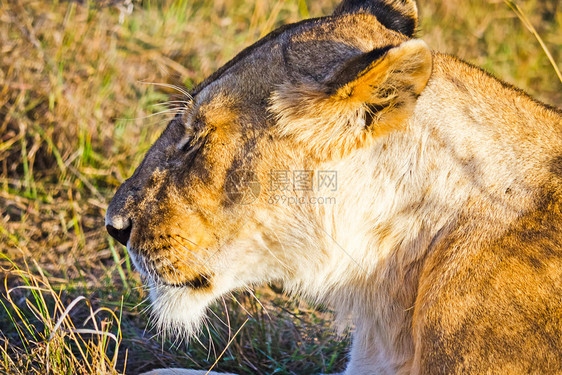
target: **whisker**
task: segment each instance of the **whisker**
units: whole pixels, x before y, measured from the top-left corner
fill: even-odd
[[[183,100],[179,100],[177,101],[168,101],[152,104],[148,107],[153,108],[157,108],[164,107],[168,109],[174,109],[179,111],[183,111],[185,108],[189,106],[189,102]]]
[[[223,305],[227,321],[228,335],[228,336],[230,342],[232,332],[231,331],[231,326],[229,313],[226,304],[226,302],[223,295],[221,298]]]
[[[197,255],[197,254],[192,251],[188,248],[176,240],[181,247],[188,252],[194,257],[195,257],[198,262],[192,262],[188,263],[185,258],[184,259],[185,254],[175,247],[173,244],[169,243],[171,247],[171,248],[175,253],[175,255],[179,255],[182,256],[177,259],[183,263],[183,264],[187,266],[191,266],[195,265],[200,266],[206,271],[210,271],[207,265],[207,262],[201,263],[200,264],[201,261]],[[207,276],[203,275],[201,276],[205,277]]]
[[[251,295],[262,308],[268,317],[270,316],[269,313],[265,307],[250,288],[240,279],[235,275],[233,275],[235,279],[236,279],[241,282],[244,286],[245,290]],[[205,248],[202,247],[196,243],[180,235],[177,235],[178,237],[183,239],[191,243],[201,249],[205,251],[209,252],[209,250]],[[227,240],[222,243],[224,244],[220,246],[222,247],[228,240]],[[213,253],[213,255],[217,253],[219,251],[218,250]],[[238,301],[238,303],[242,308],[242,306]],[[173,237],[171,238],[173,238],[177,241],[178,240]],[[206,266],[207,262],[203,265]],[[279,262],[283,264],[281,261]],[[248,313],[250,316],[252,315]],[[231,236],[232,237],[235,235]]]
[[[208,261],[209,261],[211,257],[209,257],[205,260],[200,259],[196,253],[191,250],[174,237],[169,237],[171,238],[177,242],[180,246],[186,250],[198,260],[204,262],[196,265],[199,265],[203,267],[208,271],[209,271],[208,265]],[[181,236],[182,235],[176,235],[180,238],[185,240],[198,247],[199,249],[204,251],[208,253],[212,253],[209,250],[188,239]],[[175,249],[174,245],[173,245],[168,241],[173,250],[180,251],[177,249]],[[187,263],[185,263],[185,265],[190,265]]]
[[[231,297],[242,309],[248,316],[253,317],[253,314],[247,310],[239,300],[235,297],[233,293],[229,293]]]
[[[204,321],[206,330],[207,330],[208,335],[208,339],[209,343],[207,354],[207,360],[209,360],[212,351],[216,356],[216,351],[213,339],[212,338],[211,332],[209,327],[210,323],[209,319],[205,319]]]
[[[188,105],[190,102],[191,101],[181,100],[170,100],[166,101],[153,104],[152,105],[152,106],[156,106],[168,104],[184,104]]]
[[[178,237],[180,237],[179,238],[188,242],[196,246],[200,249],[205,251],[209,253],[211,253],[211,251],[201,246],[197,243],[179,234],[174,235]],[[173,237],[170,238],[174,239],[179,242],[178,240]]]
[[[264,243],[263,245],[275,260],[281,264],[281,266],[285,268],[287,271],[291,271],[291,269],[282,261],[278,258],[268,246]]]
[[[178,108],[168,108],[168,109],[151,114],[144,116],[143,116],[132,118],[138,120],[142,119],[146,119],[161,115],[163,114],[175,112],[174,114],[175,116],[178,112]]]
[[[268,317],[269,313],[265,307],[250,288],[239,278],[235,275],[233,275],[235,279],[236,279],[242,283],[244,288],[256,301],[262,308]],[[208,250],[202,247],[201,247],[196,243],[187,239],[186,240],[199,247],[203,250],[208,251]],[[206,263],[201,266],[204,266],[208,271],[207,263],[206,261]],[[205,275],[201,275],[204,277],[208,280],[208,279]],[[186,248],[186,249],[192,253],[189,249]],[[175,249],[173,245],[172,244],[172,248]],[[178,237],[182,238],[182,237],[178,235]],[[196,256],[195,253],[194,256]]]
[[[145,84],[170,88],[175,90],[179,92],[184,95],[191,100],[193,100],[193,98],[191,94],[184,89],[179,86],[171,84],[163,83],[140,81],[140,83]]]
[[[149,302],[149,297],[145,297],[138,303],[134,306],[133,306],[132,310],[134,310],[138,308],[141,305],[147,302]],[[148,305],[142,309],[141,313],[142,313],[146,312],[144,311],[148,306]]]
[[[266,308],[257,297],[252,290],[248,287],[246,287],[246,291],[251,295],[262,308],[264,312],[265,312],[268,317],[270,317],[269,313]]]

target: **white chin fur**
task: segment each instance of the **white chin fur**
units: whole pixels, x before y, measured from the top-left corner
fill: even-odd
[[[197,334],[206,315],[207,306],[211,304],[215,298],[212,294],[202,293],[194,291],[186,287],[174,287],[149,283],[150,297],[152,304],[152,313],[157,332],[164,337],[169,337],[174,340],[180,338],[187,339]]]

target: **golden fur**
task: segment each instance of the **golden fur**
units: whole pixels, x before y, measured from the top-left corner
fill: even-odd
[[[119,188],[106,213],[107,230],[128,247],[132,259],[150,287],[154,313],[160,328],[173,334],[195,335],[208,305],[228,291],[274,281],[283,283],[287,291],[333,306],[338,324],[354,324],[353,342],[346,374],[437,374],[486,373],[493,374],[562,373],[562,114],[457,58],[430,51],[423,41],[412,38],[417,22],[416,4],[407,0],[344,0],[331,16],[285,26],[251,46],[193,90],[193,101],[171,122],[130,179]],[[288,189],[281,193],[298,204],[282,204],[271,199],[276,192],[270,179],[273,171],[309,171],[315,179],[323,171],[337,172],[338,188]],[[201,372],[169,369],[151,374],[197,374]],[[331,194],[334,204],[318,204],[317,196]]]

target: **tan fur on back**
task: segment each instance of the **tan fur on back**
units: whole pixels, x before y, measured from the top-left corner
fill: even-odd
[[[155,321],[163,332],[174,335],[196,335],[209,305],[227,292],[274,281],[282,283],[287,291],[334,307],[338,325],[354,325],[352,346],[345,374],[562,374],[562,112],[546,106],[479,69],[450,56],[431,51],[423,41],[411,37],[417,23],[417,4],[408,0],[346,0],[328,17],[306,21],[277,30],[241,53],[192,91],[193,100],[168,126],[133,175],[119,189],[107,210],[106,223],[111,234],[127,245],[131,257],[150,288]],[[272,184],[272,175],[281,172],[307,171],[318,183],[321,172],[337,173],[338,188],[297,189],[294,185],[280,193]],[[149,374],[199,374],[194,370],[168,369]],[[328,204],[318,204],[318,196],[334,199]],[[280,195],[295,204],[285,204],[273,198]]]

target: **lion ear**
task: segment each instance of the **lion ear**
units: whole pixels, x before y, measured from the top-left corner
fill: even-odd
[[[426,44],[420,40],[410,40],[400,45],[377,49],[348,60],[343,66],[323,82],[310,81],[292,82],[281,86],[274,93],[271,100],[271,110],[277,117],[279,131],[308,149],[313,156],[324,159],[344,156],[352,150],[366,145],[368,141],[392,130],[402,128],[413,112],[418,97],[428,82],[432,69],[432,55]]]
[[[378,108],[377,112],[387,108],[394,111],[415,101],[428,82],[432,68],[432,54],[423,40],[410,40],[396,47],[391,46],[375,50],[358,56],[350,60],[325,83],[328,92],[333,100],[338,101],[354,102],[358,105],[365,104],[370,107]]]
[[[368,13],[374,15],[381,24],[387,28],[401,33],[409,37],[413,36],[416,30],[418,21],[418,12],[415,0],[343,0],[334,11],[334,15],[360,13]]]

